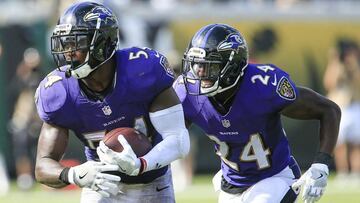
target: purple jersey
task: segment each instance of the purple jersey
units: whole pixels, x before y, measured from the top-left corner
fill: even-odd
[[[164,56],[153,50],[147,48],[143,49],[134,47],[128,49],[118,50],[115,55],[117,64],[113,87],[112,91],[106,95],[103,101],[94,101],[87,98],[80,88],[78,80],[72,77],[66,78],[64,72],[60,72],[56,70],[52,72],[40,83],[36,96],[36,103],[39,116],[44,122],[57,125],[72,130],[75,134],[85,145],[85,153],[88,160],[97,160],[96,148],[99,142],[104,136],[106,132],[118,127],[132,127],[138,129],[148,136],[154,146],[162,140],[162,136],[155,130],[150,121],[149,116],[149,107],[154,98],[162,91],[170,87],[174,80],[173,75],[167,64],[167,60]],[[147,172],[139,176],[127,176],[121,173],[122,182],[129,183],[141,183],[148,182],[164,174],[167,170],[167,166],[160,169]]]
[[[182,77],[179,77],[173,85],[183,105],[186,119],[196,124],[204,130],[211,140],[215,142],[216,153],[221,157],[221,166],[224,179],[231,184],[240,187],[248,187],[263,179],[271,176],[279,172],[289,165],[290,157],[290,151],[287,139],[284,130],[282,126],[279,112],[286,106],[292,103],[296,99],[297,91],[294,83],[290,80],[289,75],[274,65],[266,64],[249,64],[242,78],[241,83],[234,99],[232,106],[227,114],[222,115],[216,111],[206,96],[197,96],[187,95]],[[199,83],[189,84],[188,88],[195,88],[192,90],[196,93]]]

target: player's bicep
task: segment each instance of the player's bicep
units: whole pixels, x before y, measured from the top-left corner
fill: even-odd
[[[285,107],[281,112],[284,115],[291,118],[298,119],[319,119],[322,115],[325,109],[329,104],[331,101],[326,98],[323,96],[308,88],[302,87],[298,87],[298,94],[296,100],[291,104]]]
[[[68,130],[64,128],[55,125],[51,125],[47,123],[44,122],[41,130],[38,143],[37,156],[37,160],[40,160],[44,158],[49,158],[58,161],[60,160],[65,152],[68,141]]]
[[[149,110],[150,112],[154,112],[162,110],[181,103],[175,91],[172,87],[169,87],[157,95],[154,100],[153,100]]]

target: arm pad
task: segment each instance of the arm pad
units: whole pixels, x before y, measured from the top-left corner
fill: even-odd
[[[186,129],[185,124],[183,109],[181,104],[179,104],[169,108],[154,112],[150,113],[150,119],[156,131],[162,135],[163,140],[159,143],[148,153],[143,157],[147,163],[146,171],[157,169],[170,164],[174,160],[185,157],[188,153],[190,148],[190,143],[188,130]]]

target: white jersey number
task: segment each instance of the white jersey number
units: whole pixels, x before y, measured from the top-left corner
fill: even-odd
[[[101,140],[102,140],[105,135],[106,131],[104,130],[100,131],[87,133],[84,133],[83,135],[86,140],[88,144],[88,146],[89,148],[95,150],[98,145]]]
[[[254,84],[257,80],[261,82],[262,84],[267,85],[268,85],[268,82],[270,78],[270,76],[268,75],[263,76],[263,75],[258,74],[251,77],[252,84],[253,82]],[[255,66],[259,69],[265,72],[266,74],[270,69],[270,71],[274,71],[276,69],[272,67],[267,65],[262,65],[264,66]]]
[[[259,170],[265,169],[269,167],[270,167],[270,163],[268,159],[268,157],[271,153],[269,148],[265,149],[261,136],[258,134],[252,134],[249,141],[245,146],[241,153],[240,154],[239,160],[242,162],[256,162]],[[210,135],[209,138],[219,145],[219,147],[216,153],[226,164],[235,170],[240,171],[240,169],[237,163],[233,162],[228,159],[229,153],[229,147],[227,143],[225,142],[220,141],[217,137]]]
[[[141,50],[137,52],[136,53],[132,52],[129,53],[129,60],[132,60],[137,59],[141,57],[141,55],[145,57],[147,60],[149,57],[148,55],[145,51]]]
[[[240,160],[244,162],[249,162],[256,161],[257,165],[258,165],[258,169],[264,169],[269,167],[270,166],[268,158],[268,155],[270,155],[270,150],[268,149],[264,149],[264,146],[260,135],[258,134],[252,134],[248,143],[244,148],[240,156]]]
[[[229,154],[229,147],[226,142],[224,142],[220,141],[217,137],[209,135],[208,137],[219,145],[219,147],[216,153],[224,162],[232,168],[238,171],[239,171],[239,169],[238,164],[227,159],[227,158]]]

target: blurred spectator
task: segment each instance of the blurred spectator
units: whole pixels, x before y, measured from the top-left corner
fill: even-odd
[[[174,45],[174,41],[171,29],[170,30],[169,19],[165,19],[159,18],[149,19],[143,18],[135,14],[131,11],[132,6],[138,5],[139,0],[113,1],[110,0],[106,1],[102,1],[98,0],[98,2],[103,3],[113,10],[118,17],[119,21],[120,37],[120,47],[124,48],[132,46],[144,47],[148,47],[158,51],[166,55],[170,63],[172,58],[178,59],[178,58]],[[143,0],[143,3],[148,2],[151,10],[158,11],[163,11],[171,8],[171,2],[175,4],[176,0],[166,1],[163,0]],[[158,5],[160,1],[162,5]]]
[[[7,173],[6,166],[5,162],[1,153],[0,154],[0,197],[6,195],[8,193],[9,189],[9,179]]]
[[[12,136],[13,144],[13,152],[15,157],[15,161],[17,180],[17,184],[19,188],[25,190],[29,189],[33,186],[34,180],[33,176],[35,156],[35,148],[41,125],[40,119],[38,117],[35,109],[34,98],[35,91],[40,79],[39,67],[41,60],[38,50],[33,48],[29,48],[24,51],[23,59],[17,67],[16,74],[10,85],[10,91],[13,93],[18,93],[13,113],[11,119],[8,124],[8,130]]]
[[[9,179],[7,173],[7,168],[5,162],[5,161],[1,152],[0,150],[0,196],[6,195],[9,190]],[[3,51],[1,43],[0,46],[0,58],[1,58]]]
[[[251,46],[250,53],[251,51],[249,62],[252,63],[257,63],[257,61],[259,57],[268,53],[274,50],[278,41],[278,37],[276,32],[275,31],[272,27],[265,27],[260,30],[256,31],[251,39]]]
[[[338,104],[342,109],[342,118],[340,126],[339,136],[337,146],[335,150],[335,160],[336,168],[338,173],[337,178],[340,181],[349,183],[349,181],[358,184],[360,183],[360,125],[357,123],[360,118],[360,67],[359,63],[360,57],[360,51],[357,43],[350,39],[342,38],[337,41],[335,49],[330,50],[328,59],[328,63],[324,77],[324,86],[328,93],[328,97]]]

